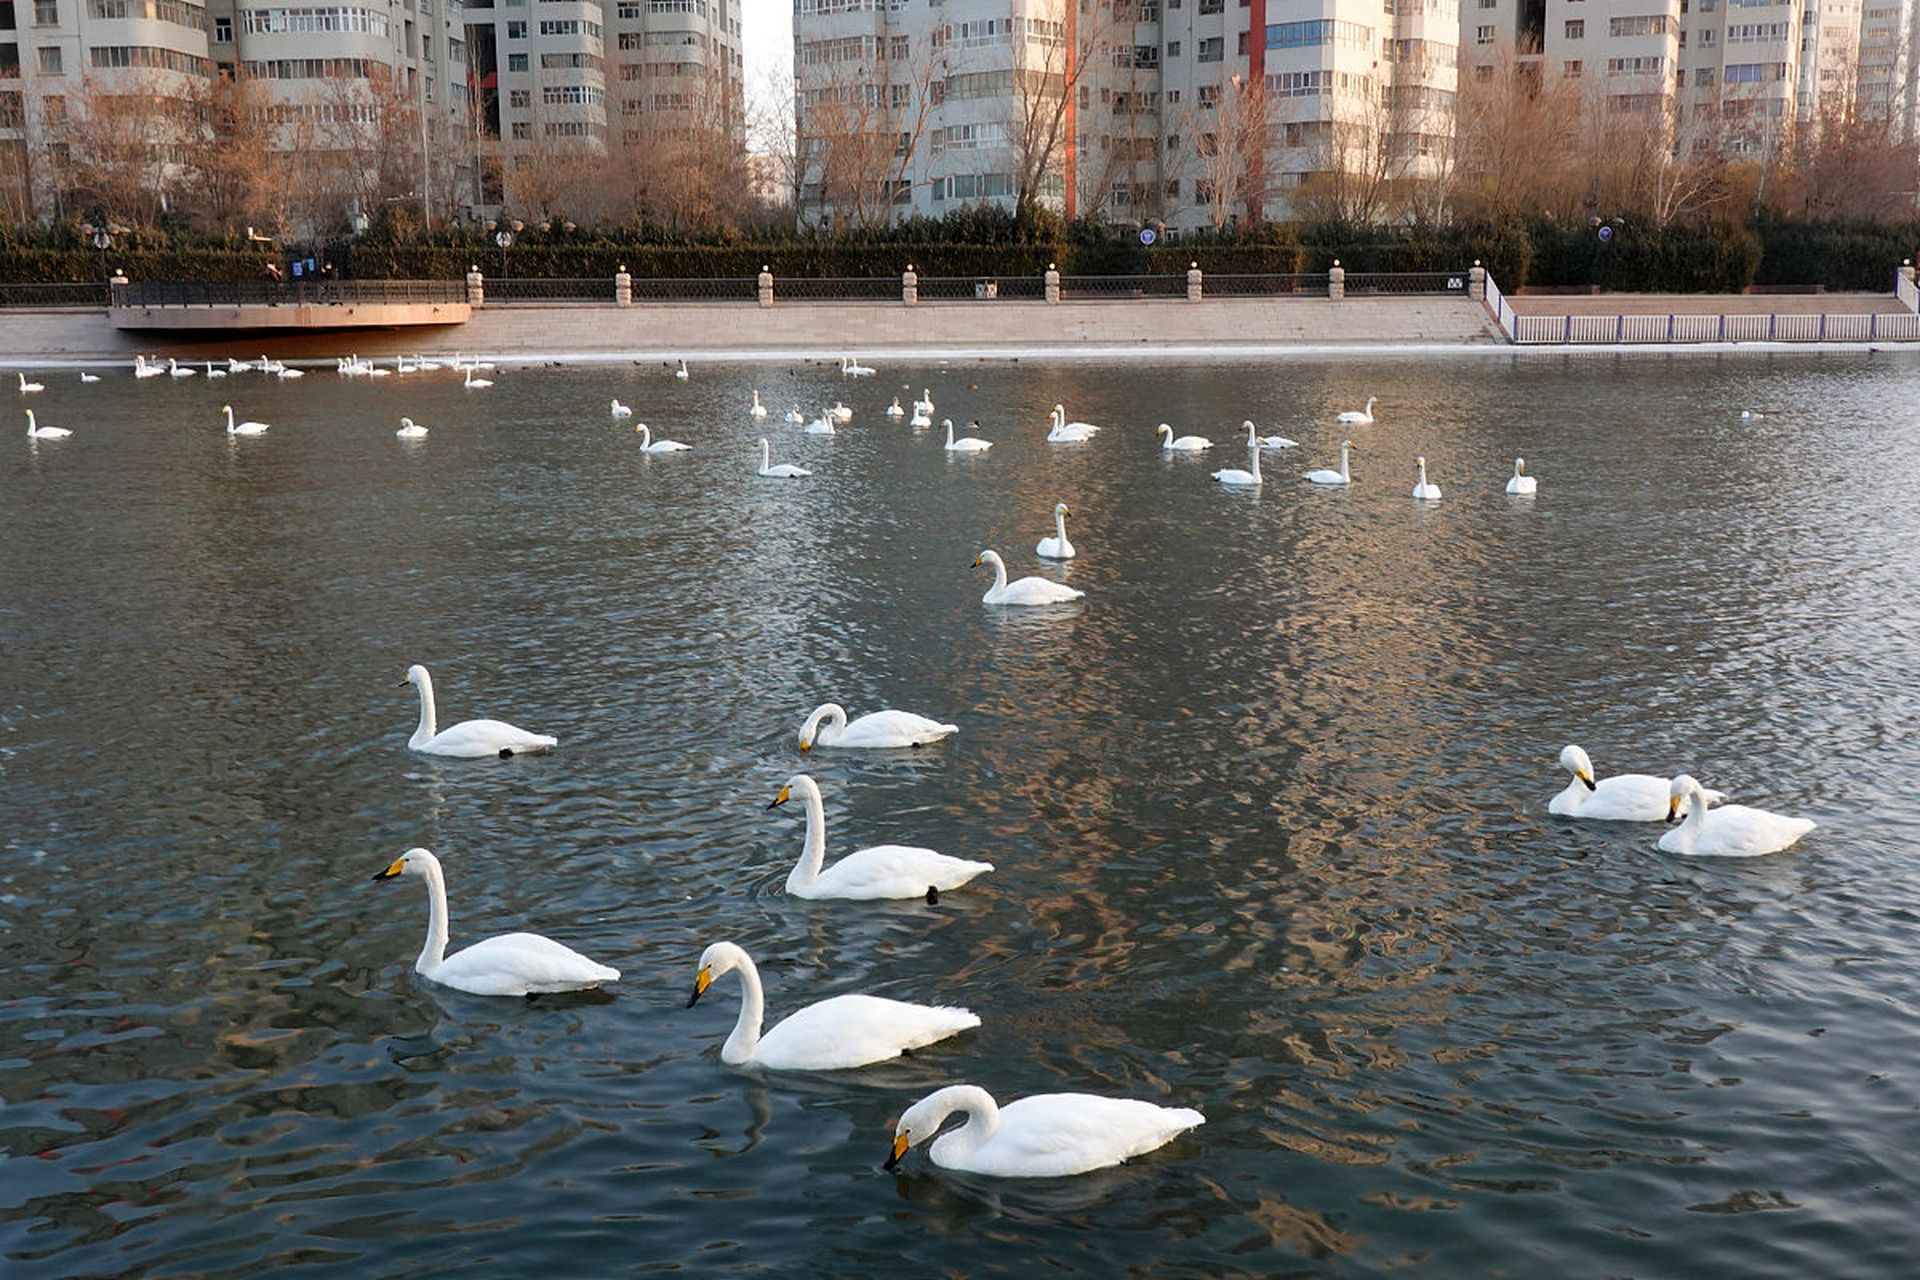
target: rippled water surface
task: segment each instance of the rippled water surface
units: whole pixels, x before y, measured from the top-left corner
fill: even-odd
[[[1920,1247],[1915,814],[1920,426],[1908,356],[884,367],[859,383],[817,366],[500,370],[493,390],[464,392],[454,377],[48,381],[32,406],[72,439],[0,446],[0,1256],[9,1275],[503,1274],[1136,1275],[1897,1275]],[[1127,1167],[1076,1180],[1011,1184],[880,1162],[905,1104],[958,1080],[1002,1097],[1073,1088],[1199,1107],[1206,1127]],[[684,1008],[700,948],[725,937],[759,958],[773,1016],[841,991],[971,1005],[984,1026],[896,1065],[840,1075],[761,1076],[717,1061],[739,1001],[733,981]],[[1661,855],[1655,826],[1576,825],[1545,813],[1571,740],[1605,772],[1690,770],[1741,799],[1821,823],[1787,854],[1730,862]],[[368,878],[415,843],[446,860],[456,941],[534,927],[624,971],[605,994],[522,1003],[437,989],[411,971],[426,916],[421,885]],[[934,906],[803,903],[781,891],[804,821],[766,802],[800,768],[822,781],[832,852],[894,840],[995,862],[994,874]],[[444,720],[493,714],[561,737],[551,756],[448,762],[411,754],[410,662],[434,671]],[[796,728],[825,699],[954,719],[959,737],[920,753],[800,756]],[[982,607],[981,548],[1087,591],[1084,604],[1023,615]],[[1255,494],[1210,485],[1244,416],[1299,440]],[[997,447],[959,459],[878,410],[920,388]],[[1312,490],[1293,477],[1337,456],[1335,412],[1373,395],[1348,492]],[[1032,554],[1054,500],[1070,501],[1079,560],[1046,568]],[[859,412],[838,437],[804,437],[777,415],[842,397]],[[693,452],[650,458],[605,409],[613,395]],[[1088,446],[1046,445],[1042,416],[1054,401],[1109,428]],[[1210,456],[1162,458],[1151,434],[1160,419],[1221,442]],[[753,476],[759,435],[816,477],[786,485]],[[1418,452],[1447,496],[1430,509],[1409,499]],[[229,440],[218,418],[224,400],[273,431]],[[1501,492],[1517,453],[1541,480],[1532,501]],[[402,412],[432,428],[422,443],[394,439]],[[743,412],[755,386],[775,412],[758,427]]]

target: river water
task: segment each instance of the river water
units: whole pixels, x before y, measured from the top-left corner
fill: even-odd
[[[1897,1275],[1911,1266],[1920,1182],[1915,648],[1920,422],[1910,357],[1790,355],[891,367],[855,383],[821,365],[502,369],[492,390],[462,391],[455,376],[79,382],[63,371],[27,403],[73,438],[0,447],[0,1250],[8,1275],[1191,1275]],[[968,1080],[1000,1097],[1083,1089],[1200,1108],[1205,1127],[1121,1169],[1063,1182],[998,1182],[937,1171],[920,1150],[884,1174],[892,1120],[924,1092]],[[974,1007],[983,1027],[892,1066],[836,1075],[761,1076],[717,1061],[740,998],[732,979],[684,1008],[701,947],[726,937],[759,959],[771,1016],[849,990]],[[1546,815],[1567,741],[1607,772],[1689,770],[1742,800],[1821,823],[1786,854],[1726,862],[1659,854],[1657,826],[1580,825]],[[447,863],[455,942],[532,927],[624,971],[603,995],[521,1002],[451,993],[412,973],[426,915],[421,885],[368,878],[416,843]],[[801,768],[825,789],[831,854],[889,840],[995,862],[995,873],[933,906],[798,902],[781,891],[804,821],[766,803]],[[550,756],[451,762],[409,754],[411,662],[437,677],[443,721],[492,714],[561,738]],[[896,705],[960,723],[957,739],[907,756],[797,752],[803,714],[830,697],[857,712]],[[1086,590],[1083,604],[1022,616],[981,606],[981,548]],[[1244,416],[1298,439],[1255,494],[1210,485]],[[997,447],[962,458],[878,410],[920,388]],[[1351,491],[1315,491],[1293,477],[1337,459],[1336,412],[1373,394],[1379,423],[1356,429]],[[1079,560],[1048,569],[1032,556],[1056,499],[1072,503]],[[605,407],[614,395],[693,452],[647,457]],[[858,414],[835,438],[805,437],[777,415],[842,397]],[[1221,442],[1209,456],[1163,458],[1151,432],[1161,419]],[[1043,443],[1046,408],[1108,425],[1084,447]],[[780,484],[753,476],[761,434],[815,478]],[[222,402],[274,426],[259,440],[223,434]],[[1430,508],[1409,499],[1417,452],[1447,496]],[[1502,493],[1516,453],[1540,479],[1534,500]],[[418,444],[392,435],[403,412],[432,429]],[[775,413],[758,426],[743,411],[755,386]]]

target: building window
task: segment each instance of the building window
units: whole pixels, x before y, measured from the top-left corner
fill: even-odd
[[[1224,0],[1199,0],[1198,11],[1201,15],[1218,14],[1224,12]]]
[[[509,89],[509,107],[515,109],[530,109],[530,89]]]
[[[63,73],[62,52],[58,46],[43,46],[37,50],[38,68],[42,75],[59,75]]]
[[[1222,61],[1224,56],[1224,41],[1222,37],[1200,39],[1197,58],[1199,62],[1204,63]]]
[[[59,22],[58,4],[56,0],[35,0],[34,7],[34,22],[36,26],[57,26]]]
[[[509,53],[508,58],[508,72],[526,72],[529,68],[529,55],[525,53]]]
[[[1182,53],[1182,43],[1178,40],[1173,40],[1166,43],[1166,54],[1168,58],[1180,57]]]
[[[531,136],[531,123],[524,121],[517,121],[511,123],[511,137],[515,140],[529,140]]]
[[[49,123],[63,123],[67,118],[66,106],[64,96],[58,95],[48,95],[42,98],[42,110],[45,120]]]
[[[1475,44],[1480,45],[1489,45],[1494,42],[1496,28],[1492,25],[1480,25],[1475,28]]]
[[[1575,40],[1584,38],[1584,20],[1569,20],[1564,23],[1564,34],[1566,39]]]
[[[528,31],[528,22],[523,20],[507,22],[507,38],[511,40],[526,39]]]
[[[213,37],[216,42],[223,42],[230,43],[233,38],[233,23],[231,17],[227,18],[214,18],[213,23]]]
[[[1580,78],[1583,73],[1583,63],[1579,60],[1570,60],[1563,62],[1562,75],[1567,78]]]

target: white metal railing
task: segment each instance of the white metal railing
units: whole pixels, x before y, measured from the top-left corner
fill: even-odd
[[[1517,316],[1511,335],[1517,344],[1537,345],[1656,344],[1771,342],[1816,343],[1821,342],[1920,341],[1920,314],[1905,313],[1793,314],[1677,314]]]
[[[1516,325],[1518,317],[1506,300],[1490,272],[1484,275],[1485,295],[1485,303],[1510,342],[1519,342]]]
[[[1915,279],[1904,268],[1896,273],[1896,297],[1909,310],[1920,314],[1920,285],[1916,285]]]

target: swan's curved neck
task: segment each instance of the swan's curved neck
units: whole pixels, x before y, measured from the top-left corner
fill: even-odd
[[[770,446],[767,440],[763,439],[760,441],[762,452],[762,471],[769,469],[770,463]]]
[[[787,883],[788,893],[797,893],[813,883],[823,870],[825,850],[825,823],[823,800],[816,786],[808,785],[801,788],[807,819],[805,843],[802,855],[790,874]]]
[[[1340,474],[1344,480],[1350,480],[1349,465],[1349,448],[1343,444],[1341,452],[1341,459]]]
[[[964,1112],[967,1122],[939,1139],[948,1159],[962,1160],[990,1140],[1000,1127],[1000,1113],[996,1102],[983,1088],[970,1085],[956,1085],[940,1089],[927,1100],[934,1117],[933,1126],[936,1130],[954,1112]]]
[[[946,442],[948,446],[952,446],[955,439],[954,433],[955,429],[950,419],[947,423]]]
[[[1685,840],[1691,845],[1702,833],[1707,822],[1708,805],[1705,797],[1700,790],[1696,789],[1687,793],[1685,800],[1688,805],[1688,812],[1681,824],[1681,829],[1686,833]]]
[[[429,897],[429,920],[426,938],[416,962],[416,971],[426,974],[439,967],[443,962],[448,941],[448,906],[443,871],[437,863],[428,863],[425,875]]]
[[[764,993],[757,969],[750,957],[741,954],[737,967],[742,987],[741,1007],[733,1030],[722,1048],[722,1062],[735,1066],[750,1059],[759,1041],[764,1014]]]
[[[649,449],[651,446],[651,440],[650,429],[648,425],[643,423],[639,425],[639,430],[643,437],[643,442],[642,449]]]
[[[1260,459],[1261,450],[1256,440],[1250,439],[1249,444],[1250,466],[1251,473],[1256,481],[1261,480]]]
[[[988,560],[994,571],[994,584],[992,590],[996,592],[1003,591],[1008,583],[1007,573],[1004,563],[997,555],[992,555]]]
[[[437,733],[435,700],[430,677],[423,677],[416,686],[420,701],[420,721],[415,733],[408,746],[416,748],[431,740]]]
[[[1426,487],[1428,483],[1426,466],[1423,460],[1418,465],[1418,477],[1421,487]]]
[[[1064,512],[1056,508],[1055,515],[1056,535],[1063,549],[1067,542]]]
[[[847,714],[841,706],[830,703],[823,707],[812,739],[819,744],[826,745],[837,739],[848,725]]]

